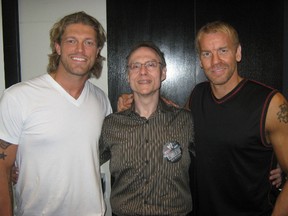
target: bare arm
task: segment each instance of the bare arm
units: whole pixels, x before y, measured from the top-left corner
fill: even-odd
[[[280,166],[283,171],[287,174],[288,172],[288,105],[287,101],[282,94],[278,93],[272,98],[269,106],[266,119],[266,127],[265,125],[266,132],[266,136],[267,140],[273,145],[273,148]],[[287,180],[284,184],[283,188],[277,199],[272,216],[288,216],[288,183]]]
[[[13,197],[11,180],[10,178],[11,174],[11,170],[16,158],[17,146],[10,143],[4,141],[0,139],[0,195],[1,193],[0,200],[0,215],[11,216],[13,215]]]

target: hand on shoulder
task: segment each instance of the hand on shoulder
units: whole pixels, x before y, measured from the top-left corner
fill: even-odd
[[[117,112],[120,112],[126,110],[130,108],[132,103],[134,99],[133,94],[131,93],[123,93],[125,94],[121,94],[118,99],[117,106]]]
[[[162,97],[161,98],[166,104],[171,105],[177,108],[180,108],[180,106],[172,101],[172,100]]]

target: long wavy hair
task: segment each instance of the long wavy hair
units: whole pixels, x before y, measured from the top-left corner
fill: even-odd
[[[107,39],[106,33],[102,25],[93,17],[89,15],[82,11],[81,12],[77,12],[66,16],[56,23],[55,23],[50,31],[50,46],[52,53],[48,55],[49,59],[49,63],[47,67],[47,72],[50,73],[55,72],[59,64],[60,58],[57,52],[55,47],[55,43],[61,44],[61,40],[67,26],[71,24],[76,24],[80,23],[91,26],[95,30],[96,34],[97,48],[100,49],[98,54],[94,65],[89,72],[89,78],[92,74],[97,78],[99,78],[101,74],[103,66],[103,62],[105,59],[105,57],[101,56],[101,51]]]

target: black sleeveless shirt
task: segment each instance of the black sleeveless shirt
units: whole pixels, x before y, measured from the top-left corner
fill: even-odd
[[[189,103],[194,119],[196,151],[196,189],[197,193],[196,200],[196,211],[198,216],[258,216],[271,215],[273,207],[270,198],[270,191],[272,187],[269,180],[269,173],[275,161],[272,146],[265,139],[265,122],[267,110],[272,97],[276,94],[277,90],[271,88],[255,81],[244,79],[228,94],[224,97],[220,99],[215,98],[210,87],[209,82],[204,82],[197,85],[194,89],[191,94]]]

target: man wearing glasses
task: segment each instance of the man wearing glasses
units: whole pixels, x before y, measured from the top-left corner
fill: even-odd
[[[128,81],[132,90],[134,98],[134,102],[130,108],[122,112],[114,113],[106,117],[103,124],[101,137],[99,142],[101,158],[101,164],[110,159],[110,170],[112,178],[111,194],[110,201],[113,214],[118,216],[123,215],[168,215],[187,216],[192,210],[192,199],[189,184],[189,168],[191,160],[192,144],[194,139],[192,114],[189,111],[170,106],[160,99],[160,92],[161,82],[165,80],[166,76],[166,64],[164,55],[154,43],[146,42],[141,42],[134,47],[128,55],[127,59]]]

